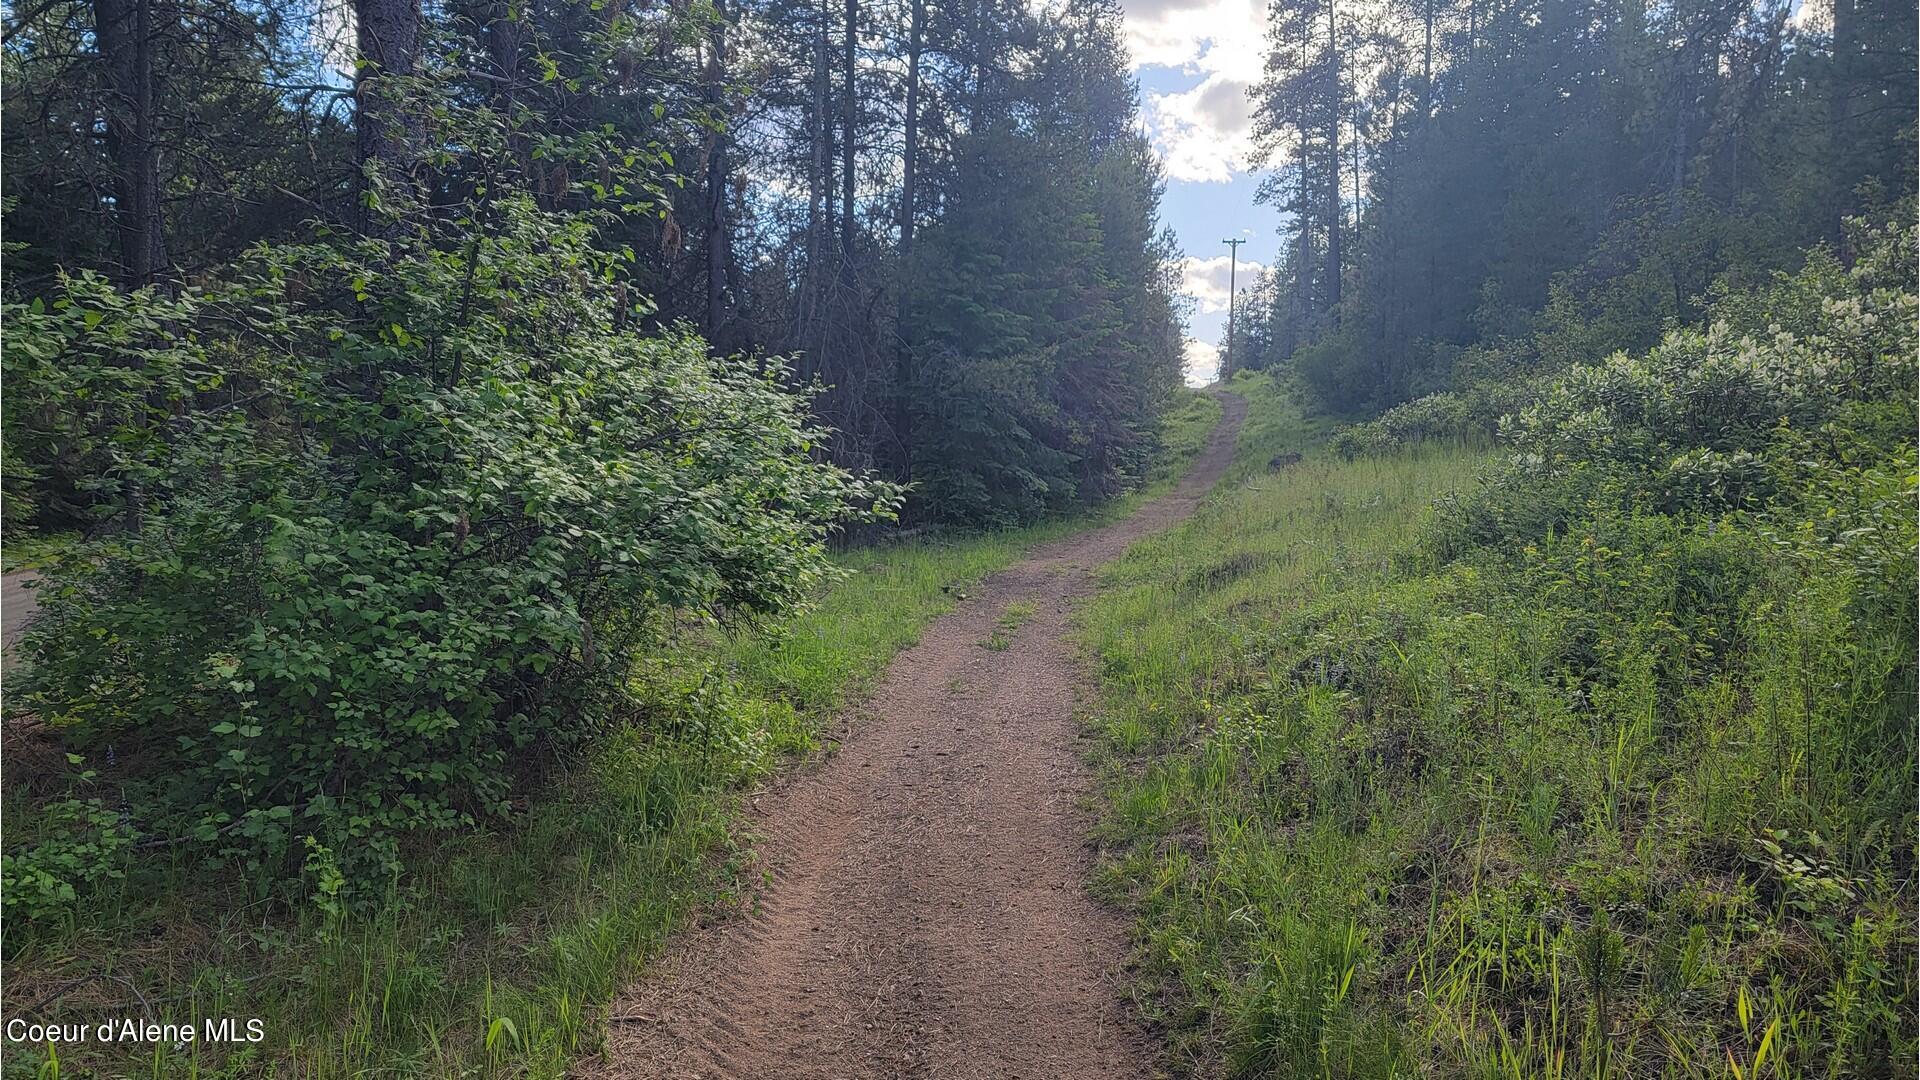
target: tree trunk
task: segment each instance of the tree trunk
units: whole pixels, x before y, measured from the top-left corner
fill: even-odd
[[[1832,0],[1832,68],[1829,103],[1829,136],[1833,150],[1829,165],[1837,165],[1853,154],[1852,133],[1852,97],[1855,92],[1854,73],[1859,47],[1859,23],[1855,0]],[[1836,247],[1843,247],[1846,235],[1845,218],[1851,201],[1843,190],[1840,211],[1830,216],[1829,234]],[[1847,171],[1842,166],[1841,176]]]
[[[108,149],[115,166],[116,225],[119,233],[122,280],[130,288],[149,284],[167,265],[158,147],[154,132],[153,83],[153,0],[97,0],[94,6],[96,41],[109,89],[105,113]]]
[[[493,94],[493,108],[507,128],[510,167],[518,170],[522,177],[530,176],[532,160],[527,136],[513,125],[519,70],[519,58],[524,15],[516,16],[516,6],[509,0],[493,0],[487,25],[486,40],[494,75],[499,79]]]
[[[728,321],[729,275],[731,260],[731,235],[727,201],[729,174],[728,153],[731,132],[724,126],[712,134],[713,145],[708,157],[706,176],[707,219],[706,226],[707,281],[706,334],[713,342]],[[708,82],[708,104],[722,124],[726,124],[724,92],[726,53],[727,14],[724,0],[715,0],[715,19],[710,30],[711,55]]]
[[[965,85],[971,94],[968,116],[970,131],[977,133],[981,127],[982,105],[984,94],[981,82],[982,75],[980,39],[983,21],[980,10],[980,0],[971,0],[968,6],[968,29],[966,47],[966,72]]]
[[[1336,17],[1337,5],[1329,1],[1327,5],[1328,23],[1329,70],[1327,139],[1328,143],[1327,212],[1328,241],[1324,273],[1327,281],[1327,309],[1333,321],[1337,324],[1342,288],[1341,274],[1343,213],[1339,175],[1342,170],[1339,131],[1343,111],[1340,80],[1341,60],[1338,48]]]
[[[1689,147],[1689,131],[1693,102],[1691,72],[1682,69],[1675,91],[1669,156],[1668,201],[1668,219],[1676,222],[1683,216],[1686,169]],[[1683,56],[1681,62],[1687,64],[1690,58]]]
[[[911,0],[905,111],[900,232],[901,283],[898,295],[900,307],[905,306],[913,276],[912,254],[916,214],[921,55],[923,44],[925,0]],[[899,480],[910,481],[912,472],[913,426],[911,395],[914,378],[912,350],[902,341],[896,347],[894,428],[901,455]]]
[[[371,204],[372,194],[366,178],[370,167],[396,175],[408,174],[418,151],[415,126],[405,114],[405,107],[382,81],[388,76],[410,76],[416,71],[422,24],[420,0],[354,0],[359,67],[356,73],[354,92],[356,112],[356,157],[359,168],[360,215],[363,226],[370,232],[384,231],[380,224],[382,217]]]
[[[859,0],[845,0],[845,43],[843,59],[843,85],[841,161],[841,223],[843,256],[852,256],[857,236],[857,219],[854,211],[856,194],[856,134],[858,127],[856,69]]]
[[[1829,101],[1830,120],[1838,135],[1847,124],[1850,112],[1849,97],[1852,90],[1851,80],[1858,47],[1858,20],[1854,0],[1832,0],[1833,93]]]
[[[1360,110],[1361,104],[1357,97],[1350,103],[1353,109],[1350,148],[1352,163],[1352,178],[1356,224],[1356,231],[1360,223],[1362,198],[1363,136],[1362,116]]]
[[[828,10],[823,0],[820,15],[819,29],[815,42],[810,170],[808,257],[807,270],[810,275],[817,271],[824,254],[826,239],[833,231],[831,159],[832,128],[829,110],[831,78],[827,35]]]
[[[920,73],[924,28],[924,0],[911,0],[905,108],[900,243],[903,263],[910,254],[915,230],[919,108],[921,92]]]
[[[1422,93],[1422,121],[1431,116],[1433,97],[1433,64],[1434,0],[1425,0],[1423,21],[1424,29],[1422,70],[1423,74]]]
[[[1307,309],[1307,282],[1310,271],[1310,242],[1307,222],[1303,217],[1296,227],[1294,250],[1288,264],[1292,272],[1287,309],[1288,315],[1275,342],[1277,359],[1291,359],[1299,348],[1300,326]],[[1307,197],[1303,191],[1301,199],[1303,205]]]

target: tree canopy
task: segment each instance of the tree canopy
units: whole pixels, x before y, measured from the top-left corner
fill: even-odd
[[[1688,0],[1675,4],[1447,0],[1368,5],[1330,0],[1275,9],[1266,79],[1253,90],[1261,160],[1274,168],[1263,193],[1287,218],[1277,266],[1246,307],[1244,368],[1293,368],[1323,404],[1352,415],[1523,370],[1551,370],[1654,344],[1665,329],[1700,318],[1713,288],[1749,285],[1797,264],[1810,245],[1843,246],[1845,217],[1888,210],[1914,190],[1915,7],[1858,0],[1797,6],[1777,0]]]

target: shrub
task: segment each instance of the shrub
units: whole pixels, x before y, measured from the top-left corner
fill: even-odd
[[[100,473],[101,536],[51,568],[14,707],[38,713],[75,748],[116,747],[139,831],[268,878],[295,875],[309,836],[357,883],[390,874],[406,833],[458,827],[508,811],[515,782],[634,706],[626,685],[632,653],[673,612],[742,620],[790,609],[829,571],[822,542],[837,522],[891,512],[896,493],[814,459],[824,433],[810,427],[778,361],[712,357],[690,330],[637,331],[587,222],[504,202],[495,228],[451,249],[365,240],[257,250],[227,280],[167,298],[145,291],[120,297],[91,277],[69,278],[53,305],[9,308],[9,415],[80,400],[70,419]]]
[[[1343,428],[1332,437],[1332,448],[1349,461],[1364,454],[1383,452],[1396,447],[1436,438],[1463,437],[1471,431],[1467,401],[1459,393],[1441,392],[1400,404],[1388,410],[1372,421]]]
[[[1881,400],[1899,387],[1900,363],[1875,361],[1897,347],[1914,270],[1901,259],[1911,248],[1912,230],[1876,229],[1855,220],[1849,244],[1861,254],[1851,270],[1825,249],[1812,249],[1797,274],[1778,274],[1765,286],[1740,288],[1723,278],[1710,289],[1706,328],[1669,331],[1654,347],[1638,355],[1622,351],[1578,364],[1568,357],[1600,353],[1592,343],[1574,349],[1552,335],[1587,335],[1595,342],[1632,340],[1636,335],[1583,323],[1578,315],[1549,306],[1550,320],[1566,324],[1529,344],[1516,338],[1471,348],[1454,368],[1455,389],[1404,402],[1367,421],[1336,431],[1330,445],[1347,460],[1428,440],[1499,434],[1515,440],[1562,441],[1583,459],[1582,439],[1610,436],[1610,423],[1663,427],[1649,436],[1677,446],[1703,436],[1751,443],[1755,424],[1769,428],[1783,418],[1804,423],[1854,402]],[[1798,414],[1765,415],[1771,407],[1799,409]],[[1556,289],[1556,305],[1571,294]],[[1615,447],[1630,458],[1634,447]]]
[[[1467,440],[1493,437],[1501,418],[1530,402],[1537,391],[1537,383],[1518,376],[1511,382],[1476,382],[1461,390],[1436,393],[1399,404],[1372,420],[1343,427],[1333,435],[1330,446],[1345,459],[1352,460],[1360,456],[1387,452],[1429,440]]]
[[[1671,331],[1656,348],[1636,357],[1620,352],[1597,364],[1577,366],[1541,385],[1532,402],[1502,420],[1501,435],[1514,453],[1474,494],[1446,504],[1445,525],[1461,544],[1534,542],[1599,505],[1706,514],[1758,509],[1781,499],[1800,500],[1809,480],[1832,466],[1858,468],[1884,461],[1911,442],[1916,340],[1911,228],[1860,234],[1864,255],[1852,270],[1841,273],[1829,259],[1816,255],[1799,274],[1778,280],[1760,304],[1743,295],[1725,294],[1710,328]],[[1785,321],[1754,327],[1762,311],[1778,312]]]
[[[0,897],[8,914],[22,914],[31,920],[56,916],[71,910],[81,891],[125,876],[123,866],[132,843],[129,827],[118,813],[105,807],[98,799],[61,799],[45,807],[39,823],[47,838],[0,856]]]

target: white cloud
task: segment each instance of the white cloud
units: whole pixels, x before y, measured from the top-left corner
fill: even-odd
[[[1185,341],[1186,381],[1188,385],[1196,387],[1205,386],[1217,380],[1222,352],[1217,346],[1195,339],[1190,338]]]
[[[1247,83],[1259,78],[1264,64],[1266,0],[1123,0],[1128,45],[1136,66],[1155,65],[1204,73],[1223,73]]]
[[[1245,171],[1251,148],[1251,103],[1245,95],[1250,84],[1216,72],[1193,89],[1177,93],[1149,95],[1146,105],[1150,135],[1171,180],[1227,183],[1235,172]]]
[[[1195,300],[1198,311],[1202,313],[1215,313],[1228,311],[1230,272],[1236,277],[1235,286],[1240,279],[1251,283],[1256,275],[1265,268],[1263,264],[1244,258],[1239,260],[1237,272],[1230,266],[1230,257],[1224,254],[1210,258],[1184,256],[1179,262],[1181,277],[1181,293]]]
[[[1788,18],[1789,24],[1800,31],[1810,33],[1821,33],[1832,32],[1832,0],[1797,0]]]
[[[1251,104],[1246,90],[1262,76],[1265,48],[1265,0],[1125,0],[1128,45],[1136,66],[1158,65],[1202,77],[1199,85],[1182,92],[1149,94],[1146,104],[1149,132],[1171,179],[1184,181],[1225,182],[1245,167],[1250,145]]]

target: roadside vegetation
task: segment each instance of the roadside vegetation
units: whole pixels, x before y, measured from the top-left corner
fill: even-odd
[[[8,14],[4,37],[4,442],[0,447],[5,565],[37,570],[37,615],[7,657],[1,879],[7,1016],[31,1020],[259,1018],[261,1044],[0,1045],[7,1075],[554,1075],[593,1041],[612,990],[691,909],[730,890],[734,795],[819,741],[830,716],[969,583],[1041,538],[1097,519],[1149,485],[1214,407],[1185,400],[1171,248],[1158,223],[1159,168],[1144,139],[1118,26],[1097,4],[999,8],[963,22],[921,3],[824,19],[777,4],[699,4],[649,12],[562,3],[484,7],[356,0],[318,22],[285,4],[45,3]],[[845,552],[905,525],[914,541]]]
[[[150,1013],[171,1023],[240,1015],[262,1018],[267,1039],[257,1046],[6,1046],[5,1076],[34,1076],[57,1056],[65,1075],[556,1075],[597,1045],[611,996],[697,910],[723,908],[748,881],[738,875],[751,838],[738,832],[738,797],[790,758],[819,749],[831,720],[972,583],[1007,565],[1033,544],[1109,518],[1169,484],[1194,457],[1220,412],[1212,398],[1185,392],[1171,415],[1154,484],[1098,511],[1015,530],[930,536],[842,553],[800,614],[743,627],[687,621],[628,666],[632,707],[609,732],[562,760],[506,812],[505,824],[401,849],[401,872],[358,894],[320,858],[308,856],[300,899],[209,871],[202,860],[131,839],[115,778],[39,739],[9,743],[6,892],[9,1015],[29,1019]]]
[[[1189,522],[1116,563],[1083,622],[1102,669],[1103,888],[1138,914],[1142,1004],[1170,1036],[1170,1061],[1181,1074],[1243,1076],[1717,1077],[1914,1076],[1915,1065],[1915,306],[1913,233],[1858,234],[1851,268],[1816,252],[1799,274],[1715,297],[1705,329],[1672,331],[1650,351],[1572,367],[1540,380],[1498,429],[1391,417],[1323,442],[1285,389],[1261,375],[1234,381],[1253,403],[1238,487],[1223,490]],[[1304,463],[1270,472],[1269,461],[1302,450]]]

